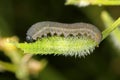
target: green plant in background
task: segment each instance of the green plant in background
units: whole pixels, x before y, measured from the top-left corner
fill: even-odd
[[[3,38],[5,37],[0,37],[0,50],[7,56],[8,56],[11,61],[11,62],[0,61],[0,70],[3,71],[5,70],[8,71],[15,73],[16,77],[20,80],[28,80],[30,79],[30,75],[36,75],[44,69],[47,63],[48,62],[44,59],[39,61],[34,59],[32,56],[37,53],[42,54],[48,54],[50,52],[54,54],[61,54],[66,55],[65,52],[66,44],[70,44],[70,45],[75,47],[74,51],[75,50],[76,51],[80,48],[86,48],[85,52],[88,52],[89,54],[89,49],[85,47],[91,45],[92,47],[92,49],[96,47],[94,46],[99,46],[99,44],[97,44],[91,40],[87,41],[82,40],[84,39],[79,40],[75,39],[78,41],[77,44],[71,43],[71,41],[70,39],[66,39],[59,37],[50,37],[49,40],[46,38],[45,37],[42,41],[40,40],[37,41],[32,43],[19,43],[19,41],[17,37],[11,37]],[[102,14],[98,16],[102,16],[102,19],[104,23],[107,27],[106,29],[102,31],[102,41],[108,36],[109,36],[112,31],[113,31],[112,36],[113,41],[118,43],[117,44],[120,46],[120,39],[119,35],[120,31],[118,27],[120,26],[120,18],[119,18],[116,20],[115,21],[110,17],[108,12],[102,11]],[[68,5],[88,6],[89,5],[120,5],[120,1],[118,0],[83,0],[67,0],[66,3]],[[1,21],[3,25],[0,26],[8,26],[5,20],[6,19],[0,18],[0,23]],[[48,45],[48,41],[50,44],[55,43],[54,44],[53,48],[51,50],[47,50],[48,48],[47,43]],[[55,77],[56,76],[61,77],[59,76],[57,74],[58,73],[53,73],[57,75],[54,76],[50,73],[51,72],[53,72],[49,70],[51,69],[48,70],[50,77],[51,76]],[[38,50],[37,46],[39,45],[37,44],[43,44],[41,50]],[[62,41],[62,44],[58,43],[58,41],[59,39],[61,43]],[[7,28],[6,32],[10,32]],[[60,45],[60,48],[58,48],[58,45]],[[71,53],[71,55],[74,54],[76,53]],[[53,46],[49,45],[49,47],[51,47]],[[66,79],[58,78],[64,80]],[[34,54],[29,54],[29,53],[33,53]],[[59,51],[57,50],[62,49]],[[5,32],[4,30],[3,32]],[[77,49],[76,47],[77,45]],[[91,47],[90,48],[91,50]],[[42,49],[43,48],[45,49]]]
[[[119,27],[115,29],[111,34],[111,38],[110,38],[114,44],[115,48],[117,48],[119,52],[120,46],[120,31]],[[101,15],[101,17],[104,23],[106,28],[107,28],[107,26],[111,25],[114,21],[114,20],[107,11],[103,11]]]
[[[29,80],[29,75],[32,74],[37,75],[37,73],[43,69],[46,65],[47,61],[46,60],[42,60],[38,61],[32,58],[32,55],[26,54],[27,55],[23,55],[23,52],[17,48],[14,44],[14,43],[18,43],[18,38],[16,37],[9,37],[11,38],[7,37],[9,38],[0,38],[0,50],[4,52],[7,57],[8,55],[9,59],[10,57],[11,63],[0,61],[0,68],[3,72],[5,70],[15,73],[17,78],[21,80]]]
[[[120,1],[118,0],[67,0],[65,4],[68,5],[73,5],[82,6],[95,5],[100,5],[98,6],[107,5],[120,5]]]

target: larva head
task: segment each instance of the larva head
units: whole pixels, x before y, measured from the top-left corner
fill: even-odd
[[[26,39],[28,42],[33,42],[34,41],[32,37],[28,35],[27,34]]]
[[[32,40],[36,40],[36,39],[41,37],[44,33],[41,32],[44,32],[45,29],[43,28],[49,27],[51,26],[49,26],[51,22],[49,21],[45,21],[43,22],[39,22],[32,25],[28,30],[26,34],[27,35],[26,40],[31,41]]]

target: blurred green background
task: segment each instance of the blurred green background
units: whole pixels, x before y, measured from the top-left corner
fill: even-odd
[[[55,21],[64,23],[85,22],[90,23],[95,25],[102,31],[105,29],[102,21],[100,17],[101,11],[103,10],[107,10],[111,16],[115,19],[119,17],[120,15],[120,6],[95,6],[79,7],[70,5],[65,5],[65,0],[0,0],[0,37],[5,37],[13,36],[15,35],[19,37],[21,43],[22,42],[27,41],[25,40],[26,34],[26,32],[31,25],[37,22],[44,21]],[[74,57],[66,56],[68,57],[63,56],[45,55],[35,55],[34,58],[38,59],[42,59],[44,58],[48,60],[48,64],[46,68],[36,76],[31,76],[31,80],[120,80],[120,51],[116,50],[114,46],[112,44],[108,36],[108,38],[104,40],[94,52],[84,58],[84,57],[78,58],[80,57]],[[1,70],[0,75],[0,80],[17,80],[17,79],[13,73],[7,71],[3,72]],[[10,61],[1,51],[0,56],[0,60],[9,62]]]

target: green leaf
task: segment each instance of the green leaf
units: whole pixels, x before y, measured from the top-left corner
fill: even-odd
[[[17,46],[17,47],[22,49],[24,52],[24,53],[39,54],[54,54],[61,55],[59,54],[67,56],[67,55],[74,56],[72,55],[78,56],[76,55],[81,56],[83,56],[89,54],[90,54],[90,52],[94,50],[95,46],[99,44],[100,43],[97,43],[91,39],[92,38],[86,37],[84,36],[79,38],[77,37],[60,37],[55,36],[51,37],[47,37],[40,39],[35,42],[31,43],[19,43]]]

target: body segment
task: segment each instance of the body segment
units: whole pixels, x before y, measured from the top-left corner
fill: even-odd
[[[71,36],[72,35],[74,37],[79,37],[86,36],[92,39],[98,43],[99,44],[102,38],[101,33],[98,28],[91,24],[85,23],[77,23],[69,24],[54,22],[46,21],[44,22],[39,22],[33,25],[30,28],[27,32],[27,39],[30,40],[32,39],[35,40],[38,38],[42,38],[44,36],[48,36],[48,34],[51,36],[55,35],[59,36],[63,35],[65,37]]]

